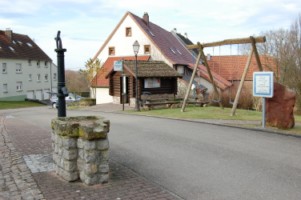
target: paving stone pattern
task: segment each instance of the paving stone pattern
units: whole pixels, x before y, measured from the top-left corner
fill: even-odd
[[[99,184],[92,186],[88,186],[79,181],[73,182],[67,182],[58,176],[53,169],[53,161],[51,158],[51,130],[43,130],[30,124],[25,124],[15,119],[10,119],[0,115],[0,200],[29,200],[33,199],[37,200],[41,199],[54,200],[85,199],[98,200],[148,200],[176,200],[181,198],[171,193],[163,188],[159,185],[149,181],[111,158],[109,162],[110,167],[109,178],[109,182],[105,184]]]
[[[28,166],[32,173],[43,172],[54,171],[55,169],[52,157],[52,154],[35,154],[31,155],[24,155],[23,158],[25,161],[27,166]]]
[[[58,200],[65,199],[69,199],[110,200],[173,200],[182,199],[165,190],[159,186],[148,181],[131,170],[119,164],[115,161],[110,160],[110,178],[108,184],[99,184],[91,186],[88,186],[79,181],[68,183],[57,175],[54,171],[41,173],[34,173],[33,175],[38,184],[46,199],[53,199]]]
[[[0,116],[0,199],[10,199],[14,200],[23,199],[27,200],[34,199],[44,199],[44,197],[33,178],[31,173],[24,161],[22,157],[16,150],[9,138],[6,130],[5,123],[5,116]]]

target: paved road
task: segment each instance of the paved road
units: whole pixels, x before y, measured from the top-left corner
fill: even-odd
[[[111,149],[111,156],[120,164],[125,165],[140,174],[185,199],[203,199],[207,200],[214,199],[229,199],[234,200],[261,199],[266,200],[301,199],[301,139],[293,137],[261,132],[250,131],[241,129],[210,125],[193,122],[189,122],[137,116],[98,112],[94,111],[68,111],[68,116],[85,115],[101,115],[111,120],[111,130],[109,134]],[[49,130],[49,120],[57,113],[52,109],[36,108],[31,111],[23,110],[11,111],[10,116],[34,124],[45,130]]]

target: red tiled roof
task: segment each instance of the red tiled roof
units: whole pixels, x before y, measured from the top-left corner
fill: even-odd
[[[216,82],[217,87],[221,89],[222,90],[224,90],[231,86],[232,84],[227,80],[213,71],[211,69],[211,73],[213,77],[215,84]],[[199,65],[198,68],[198,75],[210,82],[211,82],[209,75],[205,66],[203,65]],[[190,64],[189,67],[193,70],[195,64]]]
[[[106,75],[113,69],[114,61],[123,60],[135,60],[135,56],[123,56],[119,57],[109,57],[105,62],[101,68],[99,70],[94,78],[93,78],[91,86],[94,87],[109,87],[109,79],[106,79]],[[150,56],[139,56],[138,55],[137,60],[148,61],[150,58]]]
[[[247,55],[237,55],[235,56],[211,56],[211,58],[208,62],[209,68],[217,74],[223,77],[228,80],[241,80],[241,77],[243,73],[248,57]],[[277,65],[275,61],[272,57],[268,56],[260,56],[261,63],[263,67],[264,71],[274,71],[274,73],[279,73],[277,70]],[[253,72],[258,71],[259,71],[255,57],[254,55],[251,60],[251,62],[246,78],[246,80],[252,80],[253,78]]]
[[[26,35],[25,35],[14,33],[11,30],[3,31],[0,30],[0,58],[17,59],[25,59],[36,60],[51,61],[50,56],[49,58],[38,45]]]

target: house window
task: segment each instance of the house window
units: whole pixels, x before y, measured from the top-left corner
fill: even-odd
[[[44,79],[45,77],[45,82],[48,82],[48,74],[45,74]]]
[[[53,80],[56,80],[57,78],[57,74],[55,73],[53,73]]]
[[[37,67],[40,68],[40,61],[37,61]]]
[[[8,93],[8,84],[6,83],[4,84],[3,85],[3,91],[4,93]]]
[[[45,68],[48,68],[48,61],[45,61]]]
[[[39,74],[37,74],[37,82],[40,82],[41,80],[41,75]]]
[[[126,37],[131,37],[132,35],[132,31],[131,27],[126,27]]]
[[[30,60],[28,60],[28,65],[31,66],[32,66],[32,61]]]
[[[184,66],[177,66],[177,72],[181,75],[185,74],[184,73]]]
[[[22,91],[22,82],[20,81],[16,83],[16,91]]]
[[[144,79],[144,88],[160,88],[161,82],[159,78],[148,78]]]
[[[150,54],[150,45],[144,45],[144,54]]]
[[[21,63],[17,63],[16,66],[16,73],[22,73],[22,67]]]
[[[115,47],[109,47],[109,55],[113,55],[111,56],[115,55]]]
[[[29,74],[29,81],[32,81],[32,74]]]
[[[2,63],[2,73],[5,74],[7,73],[7,64],[6,63]]]

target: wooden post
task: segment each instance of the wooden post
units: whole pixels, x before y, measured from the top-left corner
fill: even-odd
[[[216,42],[206,43],[202,44],[203,49],[204,48],[208,47],[219,46],[233,44],[246,44],[254,42],[257,43],[264,43],[266,40],[267,39],[263,36],[259,37],[251,37],[247,38],[229,39],[225,40]],[[187,45],[187,48],[190,49],[196,49],[200,47],[197,45]],[[249,39],[252,38],[254,39]],[[255,41],[252,41],[253,40]]]
[[[191,89],[192,83],[194,79],[201,57],[201,53],[199,53],[199,54],[196,61],[193,71],[188,87],[186,91],[186,92],[183,102],[181,110],[181,112],[184,112],[185,110],[186,105]],[[202,48],[199,42],[198,43],[200,50],[202,50]]]
[[[252,47],[251,51],[248,58],[244,71],[242,75],[242,76],[236,95],[233,105],[231,113],[231,116],[234,116],[236,111],[237,105],[239,100],[243,85],[244,82],[250,65],[251,64],[251,60],[254,52],[254,48]]]
[[[256,42],[255,38],[251,36],[250,38],[252,43],[251,42],[254,53],[257,64],[258,65],[259,71],[263,71],[263,67],[262,67],[260,59],[256,46]]]
[[[200,50],[200,53],[204,62],[205,67],[206,67],[209,77],[214,89],[215,94],[217,94],[219,99],[219,103],[218,101],[220,107],[223,109],[223,106],[221,100],[221,95],[220,91],[219,93],[217,88],[215,82],[211,73],[211,71],[208,64],[206,56],[205,57],[203,50],[203,46]]]

